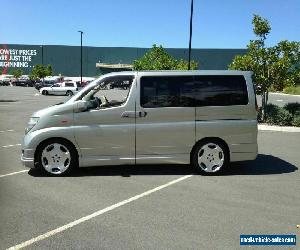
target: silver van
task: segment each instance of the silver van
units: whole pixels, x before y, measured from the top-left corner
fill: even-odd
[[[31,168],[36,167],[51,175],[64,175],[78,167],[112,165],[143,164],[191,164],[202,173],[212,174],[222,170],[232,162],[256,159],[257,153],[257,127],[256,98],[251,78],[252,73],[243,71],[148,71],[140,72],[128,71],[107,74],[92,82],[65,103],[52,106],[34,113],[29,121],[23,141],[21,159],[24,165]]]

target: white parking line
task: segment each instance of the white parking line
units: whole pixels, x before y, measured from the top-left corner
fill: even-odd
[[[0,178],[3,177],[14,175],[25,172],[28,172],[30,170],[22,170],[20,171],[14,172],[2,175],[0,175]]]
[[[13,130],[1,130],[0,133],[11,132],[16,132]]]
[[[73,227],[77,225],[90,220],[105,213],[127,204],[134,201],[158,191],[172,185],[187,179],[193,176],[194,175],[186,175],[184,176],[167,183],[157,187],[149,190],[145,192],[132,197],[112,205],[103,209],[96,211],[96,212],[69,223],[50,231],[33,238],[29,240],[8,248],[8,250],[14,250],[23,248],[33,244],[34,243],[43,240]]]
[[[9,145],[5,145],[1,147],[3,148],[7,148],[17,146],[21,146],[21,144],[13,144]]]
[[[279,102],[283,102],[285,100],[279,99],[275,101]]]

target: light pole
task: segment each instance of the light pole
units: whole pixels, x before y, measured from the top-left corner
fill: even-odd
[[[82,84],[82,39],[83,31],[77,31],[80,32],[81,38],[81,48],[80,46],[81,50],[80,48],[81,54],[81,86]]]
[[[44,52],[43,45],[39,46],[41,47],[42,57],[42,66],[44,66]]]
[[[44,52],[43,45],[39,46],[41,47],[42,57],[42,65],[44,69]],[[44,82],[44,76],[43,78],[43,84]]]
[[[190,70],[191,53],[191,49],[192,37],[192,27],[193,11],[193,0],[191,0],[191,5],[190,20],[190,27],[189,42],[189,50],[188,54],[189,52],[188,61],[188,70]]]

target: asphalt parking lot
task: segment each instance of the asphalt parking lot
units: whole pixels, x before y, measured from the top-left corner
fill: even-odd
[[[239,238],[240,234],[297,234],[299,248],[300,229],[295,226],[300,223],[300,198],[299,185],[300,175],[299,171],[300,163],[299,149],[300,143],[300,133],[274,132],[259,131],[258,139],[259,147],[259,156],[255,161],[232,164],[223,176],[205,176],[197,175],[190,166],[119,166],[83,168],[69,177],[46,177],[33,170],[27,172],[20,162],[20,144],[26,125],[31,114],[38,109],[63,101],[68,97],[42,96],[33,88],[11,87],[0,87],[0,187],[0,249],[5,249],[26,242],[23,246],[29,249],[240,249]]]

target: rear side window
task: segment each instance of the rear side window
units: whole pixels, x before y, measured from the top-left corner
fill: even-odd
[[[141,106],[146,108],[167,107],[179,107],[212,106],[248,105],[248,98],[247,87],[245,79],[243,76],[218,75],[216,76],[156,76],[158,77],[146,76],[141,78]]]
[[[67,81],[65,84],[66,87],[74,87],[74,83],[70,82],[68,83]]]
[[[242,105],[248,105],[248,98],[247,87],[245,79],[243,76],[232,76],[228,75],[224,76],[218,75],[216,76],[195,76],[194,88],[195,98],[195,102],[196,106],[219,106]]]
[[[141,106],[146,108],[167,107],[186,107],[193,106],[194,101],[193,86],[194,82],[193,81],[194,78],[191,76],[175,76],[151,77],[146,76],[141,78]]]

